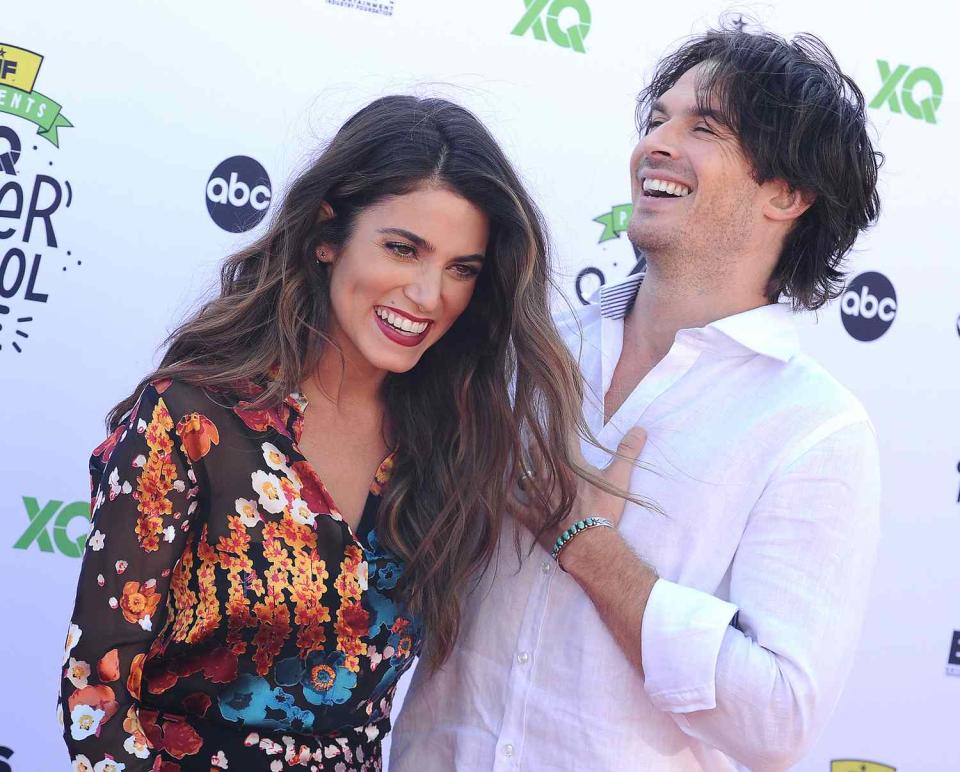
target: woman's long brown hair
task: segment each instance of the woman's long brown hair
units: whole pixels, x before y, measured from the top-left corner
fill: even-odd
[[[377,531],[379,540],[406,562],[402,583],[411,610],[421,615],[428,638],[430,664],[437,667],[449,656],[460,626],[458,595],[490,561],[529,447],[540,457],[539,491],[559,491],[558,498],[536,495],[547,525],[557,523],[572,511],[578,476],[596,480],[577,465],[570,440],[577,435],[589,436],[581,415],[582,391],[579,371],[552,323],[549,307],[551,280],[542,217],[492,136],[472,113],[445,100],[392,95],[375,101],[349,119],[326,148],[292,184],[265,235],[248,248],[224,260],[220,292],[170,335],[160,366],[108,414],[108,427],[117,426],[147,382],[170,377],[202,387],[226,387],[247,379],[267,386],[256,406],[275,406],[313,374],[324,346],[332,345],[325,332],[330,318],[329,267],[314,258],[319,243],[342,246],[359,211],[389,196],[403,195],[425,184],[443,186],[477,205],[490,219],[487,258],[470,305],[445,336],[427,351],[411,372],[387,375],[383,395],[397,452],[395,469],[384,495]],[[334,219],[317,218],[323,201],[333,207]]]

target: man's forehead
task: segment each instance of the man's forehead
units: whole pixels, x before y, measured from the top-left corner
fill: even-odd
[[[686,70],[671,87],[662,93],[651,105],[652,110],[670,114],[685,113],[699,115],[716,113],[719,109],[719,101],[713,93],[705,93],[709,88],[712,92],[710,78],[714,63],[710,62],[702,62]]]

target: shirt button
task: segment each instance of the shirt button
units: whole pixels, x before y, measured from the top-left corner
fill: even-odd
[[[550,573],[552,567],[550,562],[544,561],[541,565],[541,569],[542,573],[546,574]]]
[[[513,756],[514,752],[514,745],[508,743],[503,746],[502,751],[504,756],[509,758]]]
[[[522,651],[517,654],[517,661],[520,665],[524,665],[529,662],[530,656],[528,652]]]

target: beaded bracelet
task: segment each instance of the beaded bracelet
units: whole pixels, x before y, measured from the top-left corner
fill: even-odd
[[[564,531],[557,539],[551,551],[551,557],[559,563],[559,556],[562,549],[578,534],[593,527],[603,527],[614,528],[613,523],[609,520],[603,517],[597,516],[592,516],[578,521]]]

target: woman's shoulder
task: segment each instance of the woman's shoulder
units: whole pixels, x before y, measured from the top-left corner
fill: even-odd
[[[229,405],[226,395],[219,395],[216,390],[206,388],[178,379],[167,379],[152,380],[144,386],[138,400],[141,410],[145,407],[152,408],[161,403],[175,420],[191,414],[217,410]]]
[[[246,392],[241,388],[200,386],[180,379],[156,379],[145,384],[137,395],[135,404],[120,424],[129,427],[158,421],[170,424],[169,428],[179,434],[183,426],[213,423],[219,425],[227,421]]]

